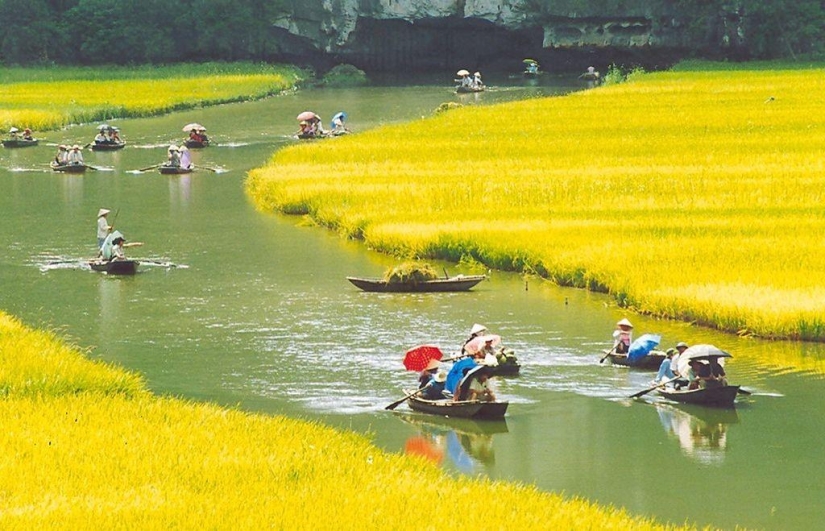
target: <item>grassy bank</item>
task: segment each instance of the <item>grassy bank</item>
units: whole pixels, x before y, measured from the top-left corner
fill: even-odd
[[[329,142],[292,147],[278,152],[267,166],[250,173],[247,191],[260,208],[308,216],[349,236],[363,238],[370,247],[392,254],[453,260],[469,258],[499,269],[534,272],[561,284],[608,291],[619,304],[656,315],[685,320],[745,335],[825,341],[825,215],[821,182],[825,163],[820,153],[825,142],[825,65],[815,65],[802,69],[727,69],[692,64],[681,70],[633,76],[632,81],[563,97],[457,109],[404,126],[392,126]]]
[[[20,128],[29,127],[36,131],[60,128],[71,123],[80,123],[122,117],[149,116],[199,106],[261,98],[293,87],[301,78],[301,72],[293,67],[241,63],[237,64],[220,64],[180,65],[172,67],[150,67],[0,68],[0,130],[5,131],[12,126]]]
[[[434,501],[461,499],[485,500],[483,510],[466,512],[461,522],[474,529],[674,529],[609,508],[599,508],[581,499],[566,499],[525,486],[467,478],[450,478],[435,466],[412,457],[383,453],[363,437],[304,421],[258,415],[149,394],[140,377],[109,365],[90,361],[75,347],[68,346],[52,334],[31,330],[0,312],[0,444],[6,455],[0,470],[0,528],[10,529],[438,529],[444,523],[432,518]]]

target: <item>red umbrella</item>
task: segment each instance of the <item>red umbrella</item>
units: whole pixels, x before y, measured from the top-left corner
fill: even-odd
[[[405,354],[403,361],[405,368],[410,371],[423,371],[427,366],[431,360],[441,360],[443,356],[442,352],[436,345],[421,345],[408,350]]]

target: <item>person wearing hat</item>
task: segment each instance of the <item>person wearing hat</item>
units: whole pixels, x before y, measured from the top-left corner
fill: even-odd
[[[68,149],[66,145],[58,145],[58,151],[54,158],[54,162],[58,165],[66,165],[68,162]]]
[[[22,135],[23,140],[31,141],[34,140],[31,129],[26,127]]]
[[[83,165],[84,163],[83,157],[81,151],[81,147],[75,143],[72,147],[68,155],[68,164],[73,165]]]
[[[632,340],[632,332],[633,326],[628,319],[624,318],[617,322],[616,329],[613,334],[614,342],[613,351],[618,354],[627,354]]]
[[[180,167],[184,169],[192,169],[191,154],[186,146],[182,145],[179,149],[180,159]]]
[[[682,353],[689,347],[685,342],[678,342],[675,347],[675,353],[671,359],[671,370],[675,376],[679,376],[678,366],[677,362]]]
[[[428,364],[420,374],[419,377],[419,389],[425,388],[433,379],[436,374],[438,370],[440,365],[439,360],[435,359],[431,359]]]
[[[481,89],[484,87],[484,83],[482,81],[480,72],[476,71],[474,74],[472,85],[474,89]]]
[[[106,238],[113,228],[108,223],[107,217],[110,212],[110,209],[101,208],[98,213],[97,224],[97,231],[98,249],[102,250],[103,245]]]
[[[422,393],[422,398],[429,400],[442,400],[446,398],[443,392],[445,388],[445,384],[447,379],[447,372],[444,370],[439,370],[435,376],[432,379],[430,383]]]
[[[166,165],[170,167],[180,167],[181,163],[180,156],[180,152],[179,148],[175,145],[170,145],[168,149],[168,159]]]
[[[496,400],[496,397],[489,384],[489,380],[492,373],[492,368],[488,366],[485,366],[475,374],[470,383],[467,395],[466,400],[471,401],[485,401],[492,402]]]
[[[486,334],[488,330],[486,326],[477,323],[472,326],[469,337],[466,339],[462,345],[460,352],[461,356],[466,354],[466,345],[475,338],[482,335]]]

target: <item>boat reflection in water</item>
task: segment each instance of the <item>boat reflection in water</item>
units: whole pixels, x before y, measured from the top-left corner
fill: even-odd
[[[495,464],[495,457],[493,439],[496,434],[508,433],[506,420],[477,422],[469,419],[458,419],[422,417],[411,415],[406,415],[399,418],[417,429],[418,433],[408,438],[405,444],[405,453],[409,455],[418,455],[440,465],[468,474],[477,473],[482,466]]]
[[[689,457],[705,465],[717,465],[722,463],[727,449],[727,430],[729,425],[740,422],[735,409],[719,409],[688,405],[656,404],[660,420],[666,432],[676,437],[684,453]]]

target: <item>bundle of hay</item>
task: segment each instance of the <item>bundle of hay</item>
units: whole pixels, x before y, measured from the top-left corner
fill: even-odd
[[[383,275],[383,280],[389,283],[410,283],[415,284],[421,282],[433,280],[439,277],[431,265],[414,262],[406,262],[394,267],[389,268]]]

